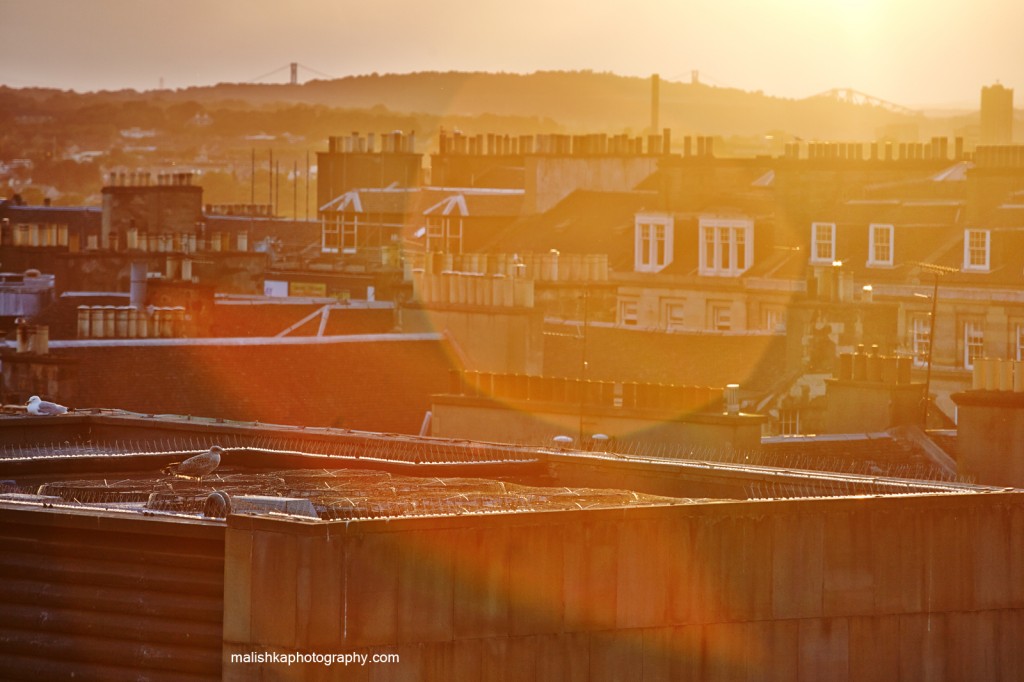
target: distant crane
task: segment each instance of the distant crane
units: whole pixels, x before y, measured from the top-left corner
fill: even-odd
[[[299,71],[300,67],[305,71],[324,78],[333,80],[335,77],[312,68],[295,62],[291,62],[274,70],[244,82],[247,83],[255,83],[285,71],[288,70],[290,74],[289,84],[294,85],[299,85]]]

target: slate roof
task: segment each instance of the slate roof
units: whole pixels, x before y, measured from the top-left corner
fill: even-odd
[[[521,212],[524,193],[520,190],[502,190],[471,188],[446,188],[432,187],[414,188],[391,187],[379,189],[359,189],[344,193],[326,204],[321,210],[341,210],[369,215],[400,215],[410,217],[435,212],[449,200],[461,200],[465,212],[461,214],[472,217],[515,217]]]
[[[510,224],[499,232],[484,246],[483,251],[495,253],[533,252],[540,253],[555,249],[564,254],[582,254],[605,253],[609,255],[611,268],[617,270],[631,270],[633,266],[634,217],[637,212],[652,209],[658,205],[658,195],[652,192],[603,192],[576,190],[546,213],[524,217]]]

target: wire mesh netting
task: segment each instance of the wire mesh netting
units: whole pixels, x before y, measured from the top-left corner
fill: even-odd
[[[532,486],[497,479],[456,476],[423,476],[401,475],[378,469],[354,468],[265,470],[223,465],[209,475],[197,479],[166,474],[160,470],[113,474],[100,478],[44,480],[40,483],[14,480],[0,481],[0,498],[41,503],[191,515],[224,516],[226,512],[289,512],[283,501],[308,501],[316,517],[325,520],[479,513],[569,510],[636,505],[679,504],[688,500],[618,490]],[[456,457],[453,449],[437,448],[417,454],[419,462],[456,464],[494,461],[503,453],[480,447]],[[203,451],[155,450],[148,447],[76,447],[73,455],[121,457],[136,455],[187,457]],[[248,446],[240,449],[258,467],[261,453],[284,454],[309,454],[298,450],[270,450]],[[394,461],[407,461],[395,456],[396,448],[364,448],[358,455],[365,460],[368,453]],[[65,452],[38,452],[37,457],[69,456]]]

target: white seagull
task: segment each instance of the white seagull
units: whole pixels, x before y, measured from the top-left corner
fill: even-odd
[[[68,408],[57,403],[41,400],[39,396],[33,396],[28,400],[27,407],[28,413],[37,416],[47,416],[64,414],[68,412]]]
[[[223,449],[215,445],[206,452],[189,458],[179,463],[173,463],[164,469],[163,473],[188,478],[200,478],[211,473],[219,466]]]

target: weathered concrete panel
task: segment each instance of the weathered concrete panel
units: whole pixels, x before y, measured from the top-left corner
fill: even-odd
[[[326,651],[342,638],[342,624],[344,585],[345,576],[341,543],[330,539],[326,542],[308,536],[298,538],[298,551],[296,623],[296,636],[298,641],[306,643],[314,651]]]
[[[849,618],[849,646],[850,680],[868,682],[874,680],[881,682],[888,682],[893,679],[894,671],[898,671],[900,666],[900,620],[898,616],[873,615]]]
[[[1018,582],[1024,567],[1024,495],[1004,493],[733,503],[546,513],[481,515],[325,524],[260,519],[243,528],[229,519],[228,574],[240,577],[225,590],[227,650],[398,651],[401,664],[373,666],[365,678],[353,671],[332,672],[332,679],[648,679],[1013,679],[1024,667],[1024,616]],[[266,668],[265,675],[290,675]]]
[[[615,627],[617,596],[617,573],[618,533],[615,524],[606,522],[586,523],[575,531],[566,533],[564,547],[564,627],[566,631],[610,630]]]
[[[590,636],[586,633],[566,633],[566,634],[542,636],[537,638],[538,648],[536,662],[536,680],[562,680],[566,682],[581,682],[590,679]]]
[[[913,614],[900,616],[900,660],[899,679],[928,680],[945,680],[947,648],[946,621],[944,614]]]
[[[1008,594],[1008,606],[1017,609],[1024,607],[1024,539],[1024,507],[1018,506],[1009,506],[1004,509],[1008,519],[1007,535],[1004,542],[1008,549],[1008,579],[1010,587]]]
[[[509,605],[516,593],[509,584],[509,541],[507,528],[497,528],[490,532],[479,529],[459,531],[454,538],[456,560],[454,590],[454,629],[456,638],[472,638],[500,636],[509,631]]]
[[[593,633],[590,638],[590,680],[597,682],[638,681],[643,679],[643,662],[644,656],[643,631],[634,629],[617,630]]]
[[[883,614],[920,611],[923,603],[922,596],[924,560],[923,534],[918,521],[913,514],[888,509],[867,515],[872,535],[871,558],[875,583],[875,612]]]
[[[971,550],[972,540],[969,534],[968,512],[940,510],[927,515],[915,514],[922,524],[924,533],[925,563],[922,578],[924,611],[939,611],[962,610],[975,608],[975,585],[972,579],[974,572],[974,554]],[[962,548],[961,551],[951,551],[952,548]]]
[[[671,536],[666,524],[657,520],[616,524],[619,550],[618,556],[616,594],[633,593],[632,599],[617,600],[616,627],[621,628],[643,628],[666,623],[668,601],[668,570],[669,558],[673,550]]]
[[[344,539],[343,561],[345,566],[344,580],[342,586],[344,603],[341,614],[342,628],[342,642],[350,646],[359,647],[399,642],[398,615],[399,604],[398,573],[399,560],[396,538],[391,534],[381,533],[360,535]]]
[[[509,633],[515,635],[558,633],[562,631],[564,578],[565,570],[563,563],[564,533],[573,531],[560,525],[547,524],[527,527],[518,532],[510,532],[508,541]]]
[[[840,681],[849,679],[849,631],[847,619],[833,618],[831,619],[804,619],[799,622],[799,666],[798,679]]]
[[[946,678],[953,680],[997,680],[998,652],[994,645],[999,619],[999,613],[994,611],[983,611],[970,613],[960,613],[947,619],[947,657]]]
[[[774,618],[811,618],[821,616],[823,608],[824,520],[821,515],[780,515],[772,517],[772,563],[770,569],[772,576],[772,614]]]
[[[256,644],[292,648],[296,646],[296,620],[297,570],[298,564],[297,537],[286,533],[257,530],[253,533],[251,579],[251,641]]]
[[[771,524],[763,518],[748,518],[729,518],[721,529],[723,533],[720,549],[720,574],[718,592],[722,600],[722,613],[725,619],[731,621],[753,621],[770,619],[772,612],[772,574],[767,568],[771,564],[772,550]]]
[[[223,625],[224,639],[228,642],[251,642],[251,606],[253,599],[251,577],[252,569],[253,535],[247,530],[228,528],[225,535],[225,565],[230,567],[231,580],[225,581],[224,592],[225,605]]]
[[[824,559],[823,611],[826,616],[868,614],[873,613],[875,608],[875,575],[871,560],[872,530],[870,526],[859,523],[854,513],[834,514],[827,518],[825,528]]]
[[[975,609],[994,609],[1005,605],[1007,596],[1011,595],[1014,587],[1011,581],[1013,543],[1010,536],[1011,517],[1006,514],[989,514],[972,510],[967,516],[963,539],[969,551],[963,553],[971,559],[973,569],[970,575],[974,599],[971,607]]]
[[[403,534],[393,536],[392,541],[397,548],[398,598],[397,606],[398,642],[438,642],[451,641],[453,634],[453,618],[454,584],[452,552],[454,533],[446,530],[421,535]],[[359,589],[354,584],[351,589]]]

